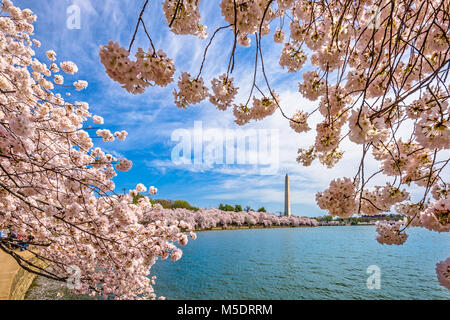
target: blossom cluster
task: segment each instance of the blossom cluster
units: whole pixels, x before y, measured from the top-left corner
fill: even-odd
[[[307,122],[307,114],[301,110],[298,110],[291,119],[289,123],[291,128],[295,131],[299,133],[309,131],[310,129]]]
[[[233,78],[229,78],[225,73],[218,78],[214,78],[211,82],[214,95],[210,95],[210,102],[216,106],[220,110],[225,110],[230,107],[237,93],[237,89],[233,84]]]
[[[161,50],[154,52],[151,48],[147,53],[140,47],[135,55],[136,61],[129,58],[130,52],[116,42],[110,41],[107,46],[100,46],[100,59],[105,68],[106,72],[110,78],[120,83],[124,89],[133,94],[139,94],[144,92],[147,87],[157,85],[163,87],[173,81],[173,75],[175,71],[175,67],[172,59],[168,58],[166,54]]]
[[[344,218],[350,217],[356,213],[358,208],[357,196],[355,187],[355,183],[349,178],[344,178],[342,179],[335,179],[330,183],[330,187],[322,192],[316,193],[316,200],[318,204],[321,209],[328,210],[330,214],[334,216],[338,216]]]
[[[392,206],[396,204],[404,201],[409,199],[409,193],[405,190],[401,190],[388,183],[384,187],[376,186],[374,191],[364,190],[362,194],[361,208],[361,212],[367,215],[375,215],[379,214],[383,212],[389,212]]]
[[[235,122],[239,125],[242,125],[249,122],[252,119],[261,120],[267,116],[273,114],[276,110],[279,103],[279,99],[278,95],[274,92],[272,92],[273,96],[260,98],[253,97],[253,106],[250,108],[245,105],[234,105],[233,110],[234,114],[236,118]]]
[[[445,260],[440,262],[436,265],[436,271],[438,278],[439,283],[443,286],[449,289],[450,289],[450,257]]]
[[[269,24],[276,16],[276,12],[270,7],[272,0],[255,0],[251,1],[243,0],[222,0],[220,4],[222,15],[227,22],[231,25],[235,34],[240,34],[240,41],[241,45],[246,46],[248,45],[248,35],[256,33],[260,31],[264,35],[271,33]]]
[[[0,28],[0,139],[0,229],[10,228],[32,240],[28,249],[37,257],[46,262],[51,262],[51,268],[36,271],[54,280],[64,281],[72,274],[73,266],[80,268],[80,286],[75,292],[98,297],[124,299],[155,299],[156,295],[152,287],[153,279],[149,277],[151,267],[158,258],[176,260],[181,257],[181,251],[175,244],[186,245],[186,236],[172,219],[169,225],[164,219],[146,221],[145,225],[140,222],[152,206],[149,198],[144,198],[134,205],[131,194],[116,194],[113,179],[117,174],[116,170],[127,171],[132,167],[132,162],[123,158],[119,159],[94,146],[89,120],[101,125],[105,121],[99,116],[92,117],[88,103],[68,101],[61,94],[52,92],[54,85],[63,84],[63,77],[56,73],[63,71],[69,79],[79,70],[75,63],[68,61],[56,64],[56,53],[49,49],[45,55],[52,63],[49,67],[35,56],[35,49],[41,45],[39,41],[31,38],[36,17],[29,9],[21,10],[8,0],[3,0],[1,7]],[[101,52],[109,73],[121,81],[131,77],[136,81],[127,53],[116,45],[111,44]],[[118,131],[113,135],[108,129],[98,129],[97,134],[106,141],[126,138],[126,131]],[[77,91],[87,87],[87,81],[71,81]],[[1,250],[11,254],[16,254],[2,241]],[[35,261],[22,262],[32,267]],[[142,192],[146,187],[138,185],[137,189]]]
[[[376,226],[376,230],[378,234],[376,238],[377,241],[382,244],[393,245],[393,244],[400,245],[406,241],[408,236],[405,232],[401,232],[401,229],[404,225],[404,221],[397,221],[394,223],[383,221],[384,222],[377,221]]]
[[[303,96],[312,101],[316,100],[325,93],[325,80],[321,79],[317,71],[308,71],[303,73],[304,84],[299,83],[299,91]]]
[[[283,0],[221,0],[219,5],[222,15],[234,37],[228,72],[211,81],[213,94],[209,94],[200,77],[194,79],[182,72],[175,95],[175,104],[183,109],[208,97],[209,101],[221,111],[232,107],[236,124],[242,125],[271,116],[281,105],[269,82],[267,70],[263,64],[262,37],[270,34],[275,21],[280,21],[269,40],[280,44],[279,65],[289,73],[301,73],[303,80],[298,83],[298,92],[305,98],[318,104],[315,110],[299,110],[290,118],[283,113],[292,129],[298,133],[309,131],[309,124],[316,131],[313,146],[299,149],[297,161],[307,166],[317,159],[326,167],[333,168],[343,157],[342,143],[350,142],[362,148],[362,157],[355,177],[334,180],[328,189],[317,194],[316,199],[320,207],[339,217],[348,217],[354,214],[376,215],[394,208],[408,220],[405,227],[416,226],[439,232],[448,232],[448,183],[442,175],[448,170],[450,141],[450,87],[446,78],[450,67],[448,63],[450,37],[447,7],[437,0],[425,0],[420,3],[365,0],[346,5],[337,1]],[[128,52],[111,46],[111,52],[103,52],[108,74],[131,92],[140,93],[147,82],[157,82],[153,76],[142,77],[141,69],[154,70],[154,63],[141,58],[148,65],[133,69],[128,65]],[[199,1],[165,1],[163,6],[166,20],[175,34],[190,34],[203,37],[206,26],[200,25]],[[256,39],[255,76],[247,102],[235,101],[239,91],[230,77],[235,61],[236,44],[247,47],[253,45],[249,37],[254,35]],[[395,226],[379,226],[381,241],[402,244],[406,237],[395,240],[392,235],[398,231]],[[12,120],[13,127],[17,132],[26,135],[34,134],[23,119]],[[163,85],[171,82],[174,69],[163,63],[161,81]],[[425,191],[420,201],[412,203],[407,189],[417,187]],[[255,79],[260,66],[270,94],[266,96],[256,85],[262,79]],[[364,166],[369,156],[379,163],[379,171],[369,173]],[[392,180],[385,185],[372,185],[372,177],[381,174]],[[37,74],[33,77],[44,90],[51,90],[52,83]],[[320,118],[314,126],[306,121],[317,110]],[[56,57],[56,53],[49,51],[47,55],[52,62]],[[73,68],[65,64],[61,68],[70,74]],[[255,87],[262,95],[261,99],[253,95]],[[64,79],[58,76],[54,83],[63,83]],[[8,23],[2,22],[0,27],[9,29]],[[55,70],[59,67],[52,64],[49,70]],[[148,57],[160,56],[153,52]],[[104,132],[106,139],[111,138]]]
[[[163,11],[168,25],[171,25],[171,31],[176,34],[180,34],[184,35],[189,34],[197,36],[201,39],[208,37],[208,33],[206,31],[206,26],[200,24],[200,16],[199,9],[201,0],[186,0],[182,1],[174,0],[165,0],[163,3]]]
[[[307,57],[303,51],[298,49],[294,47],[289,43],[286,42],[281,54],[279,64],[284,68],[285,66],[290,73],[299,71],[303,66],[306,61]]]
[[[441,232],[450,232],[450,198],[446,197],[448,198],[441,199],[429,205],[427,209],[421,213],[420,218],[420,222],[422,226],[432,231]]]
[[[173,221],[183,230],[204,230],[219,227],[226,228],[234,226],[253,226],[258,225],[266,227],[277,226],[289,226],[293,227],[302,226],[318,226],[317,220],[305,217],[291,216],[277,216],[271,213],[248,211],[250,212],[243,211],[239,212],[229,211],[225,211],[217,209],[200,209],[196,211],[181,208],[171,209],[165,209],[159,204],[155,204],[146,214],[143,219],[148,219],[151,221],[163,218],[170,223]]]
[[[198,103],[205,99],[208,95],[208,89],[204,86],[203,79],[201,78],[192,79],[189,73],[183,72],[179,79],[178,84],[179,91],[174,90],[173,94],[175,98],[175,103],[177,107],[182,108],[187,108],[189,105]]]

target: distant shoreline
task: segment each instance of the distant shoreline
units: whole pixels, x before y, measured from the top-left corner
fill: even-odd
[[[194,232],[215,231],[227,231],[231,230],[252,229],[262,229],[281,228],[300,228],[304,227],[307,228],[311,228],[315,226],[308,226],[304,225],[300,226],[270,226],[256,225],[254,226],[233,226],[223,227],[203,228],[191,230]]]
[[[260,225],[252,226],[229,226],[225,228],[221,227],[206,228],[195,229],[191,231],[195,232],[218,231],[242,230],[261,229],[287,228],[306,228],[323,227],[321,226],[328,227],[333,227],[354,226],[373,226],[376,224],[372,224],[368,223],[366,224],[342,225],[334,225],[330,224],[328,225],[308,226],[304,225],[300,226],[264,226]]]
[[[364,224],[322,224],[324,225],[319,224],[318,226],[333,227],[352,226],[375,226],[375,223],[366,223]]]

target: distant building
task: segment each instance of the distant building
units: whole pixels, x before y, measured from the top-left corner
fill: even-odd
[[[365,218],[372,218],[370,219],[377,218],[385,218],[386,216],[386,214],[380,214],[376,215],[363,215],[360,217]]]
[[[284,216],[291,216],[290,197],[290,190],[289,179],[288,174],[286,174],[285,179],[285,205]]]
[[[403,216],[399,214],[380,214],[376,215],[364,215],[360,216],[363,218],[372,219],[380,219],[391,218],[395,218],[399,219],[404,217]]]

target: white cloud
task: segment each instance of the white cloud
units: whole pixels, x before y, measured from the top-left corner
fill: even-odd
[[[282,205],[284,174],[289,172],[294,203],[314,205],[315,192],[325,189],[333,178],[348,176],[352,177],[357,172],[361,155],[361,147],[347,141],[343,143],[344,158],[332,169],[328,169],[316,161],[309,167],[303,167],[295,161],[298,148],[314,144],[314,129],[321,117],[317,111],[310,119],[311,132],[300,134],[294,132],[279,111],[264,120],[248,124],[242,129],[278,129],[280,150],[277,175],[261,175],[261,167],[236,165],[212,166],[176,165],[169,159],[172,145],[170,138],[173,130],[183,128],[191,130],[195,121],[202,121],[205,127],[221,129],[237,129],[232,110],[219,111],[206,101],[187,110],[179,110],[174,106],[172,93],[175,83],[163,88],[151,87],[143,95],[135,96],[128,93],[106,75],[98,57],[99,46],[112,39],[127,47],[131,38],[142,3],[110,0],[98,1],[84,0],[64,1],[39,2],[39,17],[52,16],[54,20],[38,20],[37,31],[44,25],[46,40],[43,44],[43,51],[59,47],[58,57],[71,59],[80,66],[80,73],[89,77],[90,86],[86,92],[97,100],[91,101],[91,112],[105,117],[105,125],[127,130],[129,134],[125,143],[114,143],[114,149],[122,156],[135,152],[147,153],[153,157],[144,161],[146,167],[158,170],[164,174],[172,170],[187,173],[206,173],[212,177],[220,177],[222,181],[210,188],[204,180],[205,188],[200,188],[199,198],[210,199],[230,199],[246,197],[262,202],[271,202]],[[176,36],[170,33],[162,15],[161,2],[151,1],[143,18],[157,47],[162,49],[175,59],[176,67],[175,82],[183,70],[197,75],[203,56],[203,50],[210,39],[201,40],[191,36]],[[317,107],[317,102],[312,102],[302,97],[297,90],[298,81],[302,81],[301,73],[289,74],[279,66],[278,61],[282,45],[268,45],[270,35],[262,40],[266,73],[272,87],[280,96],[283,111],[290,117],[298,108],[310,112]],[[202,74],[206,85],[210,85],[210,80],[226,71],[234,37],[230,30],[221,30],[209,48]],[[235,71],[231,74],[240,90],[236,101],[247,101],[253,77],[253,63],[255,47],[245,48],[238,46],[235,57]],[[211,35],[217,27],[226,25],[214,1],[202,1],[202,23],[206,24]],[[65,11],[70,4],[80,5],[82,15],[81,29],[77,31],[65,28]],[[148,40],[141,30],[137,35],[132,53],[139,47],[149,48]],[[369,154],[365,167],[367,175],[378,170],[378,165]],[[265,92],[261,70],[258,69],[258,82]],[[373,182],[384,183],[386,178],[381,176]],[[409,135],[408,131],[402,131],[402,135]]]

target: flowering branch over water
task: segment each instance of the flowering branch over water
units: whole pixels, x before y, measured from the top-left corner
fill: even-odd
[[[408,239],[405,231],[408,226],[418,226],[439,232],[450,232],[450,204],[448,183],[442,173],[448,169],[450,141],[449,73],[450,69],[450,2],[446,0],[404,1],[372,0],[319,1],[293,0],[221,0],[218,6],[228,26],[216,30],[205,48],[203,62],[216,32],[225,28],[233,32],[234,42],[229,44],[230,58],[226,72],[211,80],[212,88],[211,94],[200,74],[195,78],[183,71],[174,90],[175,104],[182,109],[207,99],[220,110],[232,109],[238,125],[264,119],[279,110],[298,134],[311,130],[310,116],[318,111],[322,119],[315,127],[315,144],[307,148],[298,150],[298,162],[308,167],[316,158],[324,165],[331,168],[344,157],[340,144],[347,139],[361,148],[361,160],[355,176],[332,180],[329,188],[316,195],[318,206],[334,216],[349,217],[355,214],[374,215],[394,209],[405,216],[405,220],[394,225],[382,224],[377,227],[379,243],[402,244]],[[173,61],[160,51],[155,58],[139,49],[134,62],[128,58],[129,52],[111,41],[107,46],[101,47],[100,56],[108,74],[132,94],[142,93],[150,85],[167,85],[172,82],[175,69]],[[308,70],[302,73],[303,81],[294,84],[302,96],[319,104],[314,110],[298,110],[291,117],[283,111],[280,98],[271,85],[265,69],[261,38],[270,34],[272,25],[277,25],[273,37],[274,44],[283,43],[278,63],[289,73],[296,73],[308,66]],[[205,26],[200,23],[200,0],[164,0],[163,12],[171,32],[180,35],[195,35],[202,39],[208,37]],[[237,44],[243,47],[250,47],[253,34],[256,40],[253,78],[248,99],[241,102],[235,101],[239,90],[231,77],[236,61]],[[441,283],[449,289],[450,267],[448,260],[436,268]],[[380,164],[380,170],[369,173],[365,166],[370,156]],[[416,200],[411,200],[410,191],[413,186],[423,189],[423,196]],[[384,175],[388,181],[383,185],[373,186],[374,177]],[[265,88],[259,88],[257,78],[263,81]]]
[[[31,37],[36,16],[28,9],[21,10],[8,0],[3,0],[1,8],[4,14],[0,19],[0,231],[8,230],[11,236],[0,241],[0,249],[13,257],[21,267],[33,273],[58,281],[68,281],[75,266],[80,272],[76,292],[93,296],[114,297],[118,299],[153,299],[157,297],[153,290],[154,278],[149,279],[150,269],[158,258],[177,260],[181,257],[181,251],[175,244],[185,245],[188,241],[175,220],[147,220],[145,225],[140,222],[152,207],[148,197],[144,197],[137,204],[132,204],[134,192],[145,192],[146,188],[140,184],[128,194],[117,194],[112,179],[120,171],[128,171],[132,166],[132,162],[123,158],[118,159],[94,146],[92,134],[88,121],[101,125],[105,122],[101,116],[92,116],[87,102],[73,102],[52,91],[57,87],[64,92],[64,77],[69,77],[77,72],[78,68],[73,62],[67,61],[56,64],[56,53],[51,50],[47,51],[47,57],[51,62],[50,66],[36,59],[33,47],[40,47],[40,42]],[[96,129],[97,137],[105,141],[124,140],[127,135],[126,131],[112,133],[106,129]],[[27,247],[33,259],[21,256],[14,250],[18,245]],[[89,86],[86,81],[78,80],[71,87],[79,91]],[[34,258],[51,265],[51,269],[44,268]],[[157,191],[152,186],[149,193],[153,194]],[[151,56],[147,59],[162,59]]]

